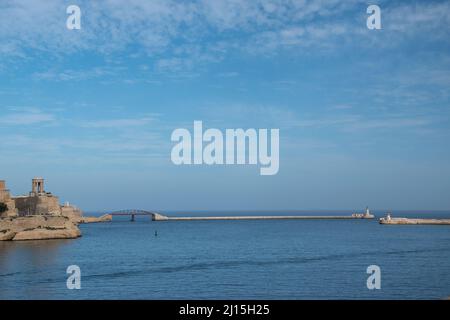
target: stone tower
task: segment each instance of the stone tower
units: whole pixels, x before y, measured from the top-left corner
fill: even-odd
[[[0,202],[6,202],[6,200],[10,197],[9,192],[6,188],[6,182],[4,180],[0,180]]]
[[[8,208],[8,210],[2,214],[0,214],[0,217],[12,217],[17,216],[17,211],[15,206],[15,202],[11,197],[8,189],[6,189],[6,184],[4,180],[0,180],[0,202],[4,203]]]
[[[44,187],[44,179],[39,177],[37,178],[33,178],[32,181],[32,190],[31,192],[33,196],[45,194]]]
[[[39,177],[32,179],[32,189],[28,196],[20,196],[14,197],[16,207],[20,216],[35,215],[61,215],[61,210],[58,197],[54,196],[49,192],[46,192],[44,188],[44,179]]]

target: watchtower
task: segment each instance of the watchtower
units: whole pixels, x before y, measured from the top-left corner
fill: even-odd
[[[7,189],[6,188],[6,182],[4,180],[0,180],[0,201],[3,201],[7,198],[9,198],[9,193]]]
[[[38,195],[43,194],[45,193],[44,188],[44,179],[39,177],[37,178],[33,178],[32,181],[32,189],[31,193],[34,195]]]

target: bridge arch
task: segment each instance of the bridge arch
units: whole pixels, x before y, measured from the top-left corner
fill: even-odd
[[[153,221],[153,217],[156,215],[158,215],[158,213],[150,211],[137,209],[122,209],[124,210],[120,210],[109,213],[112,217],[117,216],[129,216],[131,217],[131,221],[135,221],[135,217],[138,216],[150,216],[152,219]]]

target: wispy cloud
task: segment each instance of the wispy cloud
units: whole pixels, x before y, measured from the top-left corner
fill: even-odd
[[[22,134],[16,134],[4,135],[0,145],[2,152],[2,160],[9,160],[8,156],[19,161],[26,159],[32,159],[38,157],[36,161],[44,162],[45,164],[52,163],[59,165],[62,163],[83,163],[87,164],[98,163],[106,164],[111,163],[121,164],[126,163],[144,163],[148,165],[154,164],[154,160],[161,159],[167,159],[167,154],[166,150],[169,150],[169,145],[159,134],[139,133],[133,135],[113,136],[106,137],[97,135],[90,137],[55,137],[37,136]]]
[[[40,80],[68,81],[80,81],[108,76],[109,77],[113,76],[117,76],[122,69],[124,68],[120,67],[96,67],[89,69],[83,70],[79,70],[67,69],[59,71],[54,69],[41,72],[37,72],[33,74],[33,78]]]
[[[39,57],[43,54],[59,57],[82,52],[108,54],[130,51],[136,56],[151,57],[154,61],[154,68],[162,72],[183,72],[191,70],[193,66],[219,61],[232,52],[275,54],[281,50],[290,49],[319,48],[332,49],[344,42],[372,45],[372,41],[378,41],[377,45],[386,44],[395,46],[402,39],[409,40],[412,34],[420,33],[425,40],[448,41],[450,17],[450,6],[449,2],[390,3],[383,6],[383,32],[376,36],[365,28],[365,0],[340,1],[336,0],[286,1],[272,0],[227,0],[215,1],[201,0],[195,1],[155,0],[151,1],[129,0],[126,6],[120,0],[90,1],[78,1],[83,13],[82,30],[70,31],[65,28],[65,9],[68,3],[63,0],[51,0],[43,2],[35,2],[24,0],[4,0],[0,12],[0,56],[6,59],[24,58],[31,59]],[[71,70],[37,73],[43,79],[68,80],[109,75],[104,70],[94,69],[90,72],[80,72]]]
[[[50,123],[56,121],[56,118],[54,114],[42,111],[36,108],[25,108],[7,107],[4,109],[15,110],[15,112],[11,112],[0,117],[0,124],[3,125],[13,126],[24,125],[32,125],[46,123]]]
[[[342,132],[356,132],[374,130],[379,132],[384,131],[395,132],[400,129],[410,129],[409,134],[414,133],[414,129],[430,128],[434,125],[437,125],[442,119],[424,115],[402,115],[388,114],[368,117],[360,114],[349,114],[345,115],[337,115],[333,117],[329,116],[325,117],[319,117],[307,119],[294,119],[287,122],[289,126],[300,128],[330,129]]]
[[[156,119],[149,117],[145,117],[143,118],[134,118],[112,119],[106,119],[100,120],[88,121],[81,123],[81,127],[92,128],[114,128],[118,129],[126,127],[137,127],[147,125]]]

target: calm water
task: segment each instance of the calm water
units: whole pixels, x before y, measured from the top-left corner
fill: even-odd
[[[30,242],[0,242],[0,299],[250,299],[373,299],[417,299],[428,298],[439,299],[450,295],[450,226],[382,226],[375,220],[323,221],[319,220],[295,221],[207,221],[185,222],[152,222],[145,216],[133,223],[124,218],[116,218],[112,223],[81,225],[83,237],[79,239]],[[82,274],[82,290],[67,290],[66,285],[66,267],[74,264],[80,266]],[[381,290],[369,291],[366,286],[366,268],[373,264],[380,266],[382,275]],[[450,217],[450,213],[413,213],[414,217]],[[396,216],[408,216],[402,212]]]

